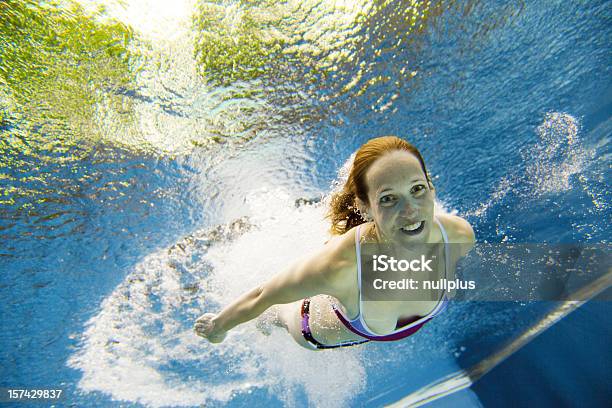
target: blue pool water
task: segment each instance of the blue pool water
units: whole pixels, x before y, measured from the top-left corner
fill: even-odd
[[[164,2],[119,4],[109,1],[105,13],[84,8],[73,12],[76,31],[90,24],[103,27],[108,16],[124,23],[113,42],[92,43],[95,49],[78,48],[74,42],[49,42],[43,58],[27,59],[45,41],[32,26],[0,42],[2,86],[0,97],[0,317],[0,387],[64,388],[67,403],[77,406],[379,406],[393,402],[438,379],[482,360],[546,315],[552,306],[540,304],[455,304],[416,336],[394,344],[374,344],[327,354],[298,349],[287,335],[276,331],[267,339],[249,323],[234,330],[223,344],[214,347],[192,335],[191,322],[205,310],[215,310],[325,241],[327,226],[322,205],[295,205],[298,199],[326,196],[351,153],[371,137],[394,133],[414,143],[424,155],[442,206],[469,219],[480,242],[610,243],[610,137],[612,133],[612,5],[608,2],[472,2],[410,6],[408,1],[375,6],[364,1],[343,7],[304,1],[272,7],[268,2],[180,2],[169,8]],[[606,341],[577,341],[577,357],[531,351],[533,360],[545,354],[536,382],[543,406],[572,399],[542,396],[570,390],[575,395],[610,393],[609,386],[574,380],[579,360],[609,356],[609,301],[575,312],[570,328],[556,323],[553,343],[593,327]],[[456,394],[453,405],[493,404],[484,387]],[[610,359],[586,368],[592,378],[609,378]],[[6,13],[32,13],[42,6],[32,0],[28,12],[10,2],[0,15],[18,26]],[[105,50],[124,43],[127,66]],[[490,374],[493,389],[508,381],[502,369]],[[58,20],[49,21],[60,37],[69,35]],[[582,401],[595,407],[600,397]],[[85,34],[76,41],[88,45]]]

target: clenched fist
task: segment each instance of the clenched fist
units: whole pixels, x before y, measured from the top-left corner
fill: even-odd
[[[198,318],[194,325],[194,329],[197,335],[207,339],[212,343],[219,343],[223,341],[227,335],[227,331],[220,331],[218,327],[216,327],[215,322],[216,315],[212,313],[206,313]]]

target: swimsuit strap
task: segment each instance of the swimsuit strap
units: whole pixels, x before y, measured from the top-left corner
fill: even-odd
[[[355,239],[356,255],[358,282],[359,299],[358,308],[358,313],[357,317],[361,315],[361,297],[362,275],[361,261],[360,240],[360,230],[362,223],[356,227]]]
[[[437,217],[434,217],[434,219],[440,228],[445,244],[449,241],[447,233],[443,226]]]
[[[447,276],[447,273],[450,268],[450,247],[448,235],[445,229],[442,224],[438,219],[437,217],[434,217],[434,219],[438,225],[441,231],[442,236],[444,241],[445,255],[445,273],[444,278],[448,277]],[[446,296],[446,291],[445,294]]]

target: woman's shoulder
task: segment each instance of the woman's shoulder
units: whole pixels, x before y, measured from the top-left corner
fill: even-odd
[[[356,226],[343,234],[332,236],[326,244],[325,256],[327,257],[326,262],[328,266],[328,281],[334,293],[328,293],[341,301],[347,298],[349,298],[354,294],[356,278],[356,269],[357,261],[355,243]]]
[[[441,223],[449,236],[449,241],[453,243],[475,243],[475,234],[473,229],[469,222],[460,216],[444,213],[435,215]]]
[[[329,262],[333,264],[335,268],[333,269],[342,269],[346,267],[354,266],[356,262],[355,249],[355,242],[356,226],[348,231],[340,235],[333,235],[326,244],[326,253],[329,258]]]
[[[340,235],[333,235],[326,241],[324,245],[313,252],[307,254],[296,262],[298,262],[308,266],[308,269],[314,270],[327,275],[333,274],[333,272],[342,270],[348,267],[355,266],[356,262],[355,249],[355,228]]]

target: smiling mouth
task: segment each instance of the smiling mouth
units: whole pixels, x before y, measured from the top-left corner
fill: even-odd
[[[421,222],[416,223],[400,228],[400,229],[404,234],[409,235],[416,235],[423,231],[424,227],[425,221],[421,221]]]

